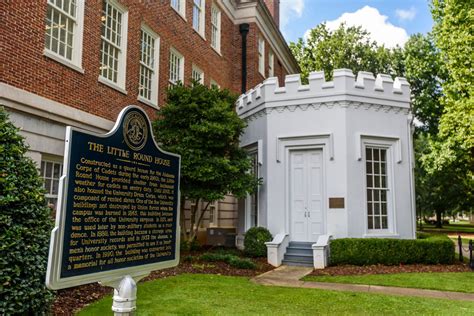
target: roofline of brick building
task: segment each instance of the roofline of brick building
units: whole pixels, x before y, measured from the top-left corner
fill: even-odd
[[[273,51],[278,57],[282,64],[288,74],[300,73],[300,69],[298,64],[287,44],[282,34],[263,0],[222,0],[222,4],[225,12],[236,25],[243,23],[256,23],[268,43],[271,47]]]

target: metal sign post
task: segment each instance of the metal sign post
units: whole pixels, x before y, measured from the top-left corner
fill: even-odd
[[[180,156],[161,150],[154,141],[151,124],[145,112],[137,106],[129,106],[121,111],[114,127],[109,133],[102,135],[67,127],[63,174],[60,180],[58,211],[56,217],[56,225],[52,232],[46,280],[47,288],[60,289],[95,282],[114,287],[114,302],[113,309],[116,315],[128,315],[136,310],[136,282],[153,271],[175,266],[179,263],[179,202]]]

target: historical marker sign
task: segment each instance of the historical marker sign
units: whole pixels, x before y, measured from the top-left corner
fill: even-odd
[[[177,265],[179,261],[179,188],[180,156],[160,150],[153,139],[150,122],[145,112],[136,106],[127,106],[120,114],[112,131],[104,135],[100,135],[68,127],[66,134],[66,145],[64,161],[64,173],[60,182],[59,196],[61,200],[56,218],[56,226],[52,231],[46,283],[50,289],[59,289],[99,281],[112,280],[126,275],[137,276],[159,269]]]

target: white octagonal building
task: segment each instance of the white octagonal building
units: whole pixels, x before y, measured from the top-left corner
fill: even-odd
[[[315,245],[321,236],[320,244],[329,238],[363,237],[415,238],[415,214],[413,168],[412,119],[410,104],[410,89],[407,81],[403,78],[392,80],[391,76],[379,74],[376,78],[369,72],[359,72],[356,79],[351,70],[339,69],[334,71],[333,81],[325,82],[323,72],[311,72],[307,85],[301,85],[300,75],[286,76],[284,87],[279,87],[276,78],[269,78],[237,100],[237,114],[246,121],[248,126],[241,138],[241,146],[248,150],[254,160],[254,173],[263,179],[263,183],[255,194],[239,204],[238,246],[245,231],[254,226],[267,227],[275,238],[267,247],[279,249],[278,257],[282,257],[289,243]],[[279,265],[282,258],[277,258],[273,265]]]

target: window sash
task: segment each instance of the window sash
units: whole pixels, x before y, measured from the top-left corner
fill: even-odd
[[[155,80],[156,72],[155,49],[156,42],[156,38],[144,30],[142,28],[141,33],[141,43],[140,66],[139,89],[139,95],[145,99],[151,101],[154,95],[154,90],[156,90],[156,84]]]
[[[174,52],[170,50],[170,60],[169,65],[170,69],[169,76],[169,80],[171,84],[175,84],[179,81],[182,81],[181,74],[181,69],[183,66],[183,57],[178,55]]]
[[[210,80],[210,85],[211,89],[213,87],[220,88],[220,86],[215,80],[211,79]]]
[[[211,46],[219,51],[220,47],[220,11],[214,4],[211,9]]]
[[[260,38],[258,40],[258,67],[259,71],[263,76],[265,71],[264,58],[264,40]]]
[[[388,193],[389,189],[388,182],[387,158],[388,150],[384,148],[368,146],[365,148],[366,166],[366,185],[368,230],[385,230],[389,229],[388,216],[389,218],[389,205]]]
[[[102,38],[108,41],[115,46],[120,49],[121,47],[122,35],[122,31],[123,13],[117,8],[107,1],[104,1],[103,5],[102,16],[102,32],[101,34]]]
[[[102,54],[100,71],[101,69],[101,76],[115,83],[119,82],[118,81],[118,69],[120,49],[112,45],[107,41],[102,41],[102,45],[101,52]]]
[[[202,3],[201,1],[203,0],[194,0],[193,3],[193,27],[196,31],[200,32],[201,30]]]
[[[121,59],[121,55],[123,52],[123,47],[124,43],[122,39],[123,35],[122,32],[123,24],[123,12],[108,1],[104,1],[102,9],[101,46],[101,57],[100,76],[114,83],[119,83],[119,75]]]
[[[73,19],[75,19],[76,15],[77,5],[75,0],[48,0],[48,5],[49,5],[56,8],[55,9],[68,16]],[[68,9],[65,8],[68,7]]]
[[[218,223],[218,203],[219,202],[215,201],[211,203],[210,203],[208,207],[209,215],[209,225],[211,225],[216,226]]]
[[[181,12],[181,0],[171,0],[171,6],[179,12]]]
[[[47,7],[45,31],[45,48],[55,54],[67,59],[67,60],[72,61],[74,56],[74,42],[76,34],[75,34],[77,27],[77,6],[74,1],[63,1],[65,2],[56,1],[56,2],[49,0]],[[65,6],[67,6],[68,11],[65,11]]]
[[[273,77],[274,75],[274,55],[271,51],[269,54],[269,61],[268,59],[269,65],[269,74],[268,72],[269,77]]]
[[[251,194],[250,195],[250,227],[254,227],[258,226],[258,189]],[[252,166],[251,173],[255,178],[258,178],[258,152],[254,152],[250,154],[252,162]]]
[[[197,81],[201,84],[204,84],[204,78],[203,74],[204,74],[202,70],[198,69],[197,67],[193,67],[192,72],[192,79]]]
[[[45,190],[45,196],[48,203],[54,204],[56,209],[57,205],[59,186],[59,181],[62,174],[63,164],[55,161],[41,160],[40,175],[43,180],[43,187]]]

